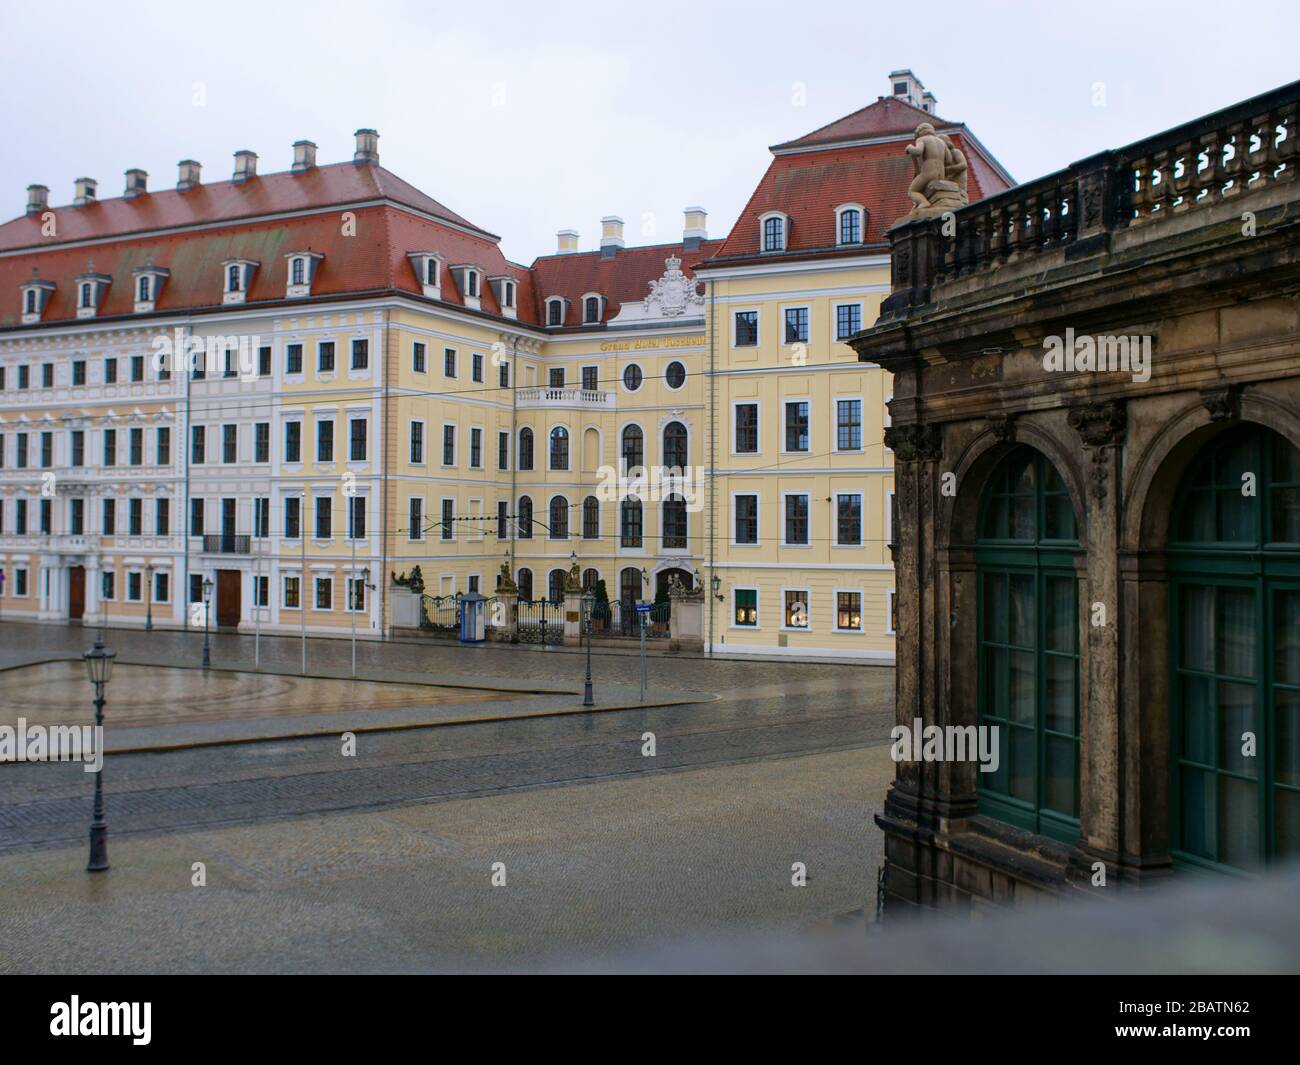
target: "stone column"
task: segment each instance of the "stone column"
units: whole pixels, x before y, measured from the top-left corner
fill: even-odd
[[[1080,583],[1084,600],[1080,605],[1086,636],[1082,643],[1085,657],[1080,680],[1081,747],[1086,758],[1080,766],[1080,838],[1071,862],[1071,879],[1082,887],[1090,884],[1094,862],[1106,862],[1108,884],[1116,881],[1121,844],[1121,808],[1117,781],[1121,778],[1120,719],[1123,662],[1119,653],[1119,626],[1123,611],[1119,582],[1119,534],[1121,454],[1127,423],[1123,402],[1110,401],[1071,408],[1067,419],[1077,432],[1089,461],[1085,520],[1086,570]]]
[[[85,569],[85,602],[83,620],[92,616],[99,610],[100,604],[101,581],[100,558],[96,555],[90,555],[86,558]]]

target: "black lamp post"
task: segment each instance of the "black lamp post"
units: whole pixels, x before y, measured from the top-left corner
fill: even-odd
[[[90,827],[90,852],[87,872],[106,871],[109,867],[107,852],[107,827],[104,815],[103,782],[103,742],[102,737],[103,709],[105,701],[104,690],[110,678],[115,653],[105,648],[101,639],[97,638],[93,648],[82,656],[87,669],[88,678],[94,687],[95,693],[94,703],[96,710],[95,720],[100,751],[101,764],[96,775],[92,823]]]
[[[587,641],[586,670],[583,705],[585,708],[594,706],[591,666],[592,634],[592,617],[595,598],[593,593],[589,590],[582,595]]]
[[[210,601],[213,584],[210,578],[205,576],[202,586],[204,598],[204,617],[205,627],[203,651],[202,666],[206,669],[210,667],[210,630],[209,626],[210,610]]]
[[[147,564],[145,568],[146,592],[146,623],[145,627],[146,631],[152,631],[152,602],[153,580],[154,568],[151,564]]]

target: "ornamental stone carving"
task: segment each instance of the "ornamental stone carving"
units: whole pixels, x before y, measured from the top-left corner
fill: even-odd
[[[1214,422],[1232,420],[1238,417],[1239,409],[1239,390],[1237,386],[1227,386],[1219,389],[1207,390],[1201,393],[1202,402],[1210,415],[1210,419]]]
[[[942,436],[938,426],[914,423],[887,427],[884,436],[884,444],[894,453],[897,460],[903,462],[926,461],[938,461],[942,456]]]
[[[1121,402],[1108,401],[1100,403],[1083,405],[1069,409],[1068,424],[1078,432],[1085,446],[1097,448],[1115,446],[1123,443],[1127,424],[1125,408]]]
[[[905,153],[912,157],[914,177],[907,191],[914,206],[903,221],[933,217],[965,207],[968,202],[967,179],[968,164],[964,155],[947,135],[936,133],[933,125],[927,122],[916,126],[914,143],[905,148]]]

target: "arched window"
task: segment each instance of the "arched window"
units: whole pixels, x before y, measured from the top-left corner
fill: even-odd
[[[425,284],[436,287],[439,283],[438,276],[438,259],[429,256],[425,261]]]
[[[600,431],[593,427],[589,427],[584,430],[583,437],[582,468],[584,472],[596,472],[600,464]]]
[[[980,810],[1003,821],[1071,843],[1079,832],[1079,605],[1075,563],[1079,550],[1074,511],[1066,487],[1054,467],[1037,450],[1020,445],[1005,457],[993,475],[983,499],[976,553],[978,597],[978,710],[980,727],[996,728],[999,754],[997,771],[978,773]]]
[[[584,301],[584,321],[587,323],[599,323],[601,316],[601,299],[597,296],[588,296]]]
[[[583,539],[598,539],[600,535],[599,523],[600,504],[596,496],[588,496],[584,499],[583,508]]]
[[[564,426],[555,426],[550,433],[550,450],[549,469],[556,471],[565,471],[569,469],[569,432]]]
[[[291,283],[294,285],[300,285],[304,283],[304,259],[295,257],[292,261],[292,268]]]
[[[599,571],[593,568],[589,568],[583,571],[582,578],[582,587],[585,592],[594,592],[600,581]]]
[[[620,503],[620,544],[624,547],[641,547],[643,542],[642,517],[642,504],[640,500],[634,497],[629,497]]]
[[[643,433],[640,427],[636,425],[628,425],[622,430],[621,455],[625,473],[644,466],[644,440]]]
[[[561,603],[564,599],[564,590],[566,578],[566,571],[562,569],[552,569],[548,576],[548,599],[553,603]]]
[[[531,539],[533,534],[533,504],[531,498],[527,496],[522,496],[519,501],[517,517],[518,523],[518,538],[523,539]]]
[[[839,212],[839,244],[856,244],[862,241],[861,213],[857,208],[849,207]]]
[[[780,216],[772,216],[763,220],[763,251],[776,251],[785,249],[785,219]]]
[[[687,547],[688,525],[686,502],[680,495],[672,495],[663,501],[663,513],[662,546],[666,549],[683,549]]]
[[[563,324],[564,314],[564,303],[562,299],[555,298],[548,301],[547,306],[548,313],[547,322],[548,326],[559,326]]]
[[[519,599],[522,601],[531,601],[533,596],[533,583],[532,570],[525,568],[519,570],[517,578],[517,584]]]
[[[531,471],[534,466],[534,434],[531,428],[526,427],[520,430],[518,452],[518,468],[522,471]]]
[[[568,516],[569,510],[568,501],[563,495],[557,495],[552,498],[549,505],[549,516],[550,538],[555,539],[567,539],[569,535],[568,528]]]
[[[665,468],[684,470],[688,463],[688,431],[682,422],[674,421],[667,424],[663,431],[663,460]]]
[[[241,290],[241,270],[238,264],[228,267],[228,291],[233,292],[237,292]]]
[[[626,604],[636,602],[642,598],[642,579],[640,570],[634,567],[626,567],[620,573],[620,599]]]
[[[1195,864],[1251,870],[1300,851],[1300,593],[1300,450],[1274,431],[1247,424],[1216,436],[1191,463],[1174,500],[1169,539],[1172,781],[1173,848],[1176,858]],[[1255,738],[1254,755],[1243,753],[1247,732]]]

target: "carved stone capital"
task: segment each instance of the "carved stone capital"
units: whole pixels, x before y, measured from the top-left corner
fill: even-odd
[[[1086,446],[1096,448],[1118,446],[1124,442],[1127,424],[1125,407],[1121,402],[1108,401],[1074,407],[1068,413],[1068,424],[1077,431]]]
[[[1217,422],[1221,421],[1234,420],[1239,417],[1239,401],[1240,391],[1239,386],[1231,385],[1220,388],[1201,391],[1201,400],[1210,415],[1211,421]]]
[[[938,461],[942,456],[942,436],[938,425],[910,424],[886,427],[883,443],[894,453],[897,460],[903,462],[926,461]]]

